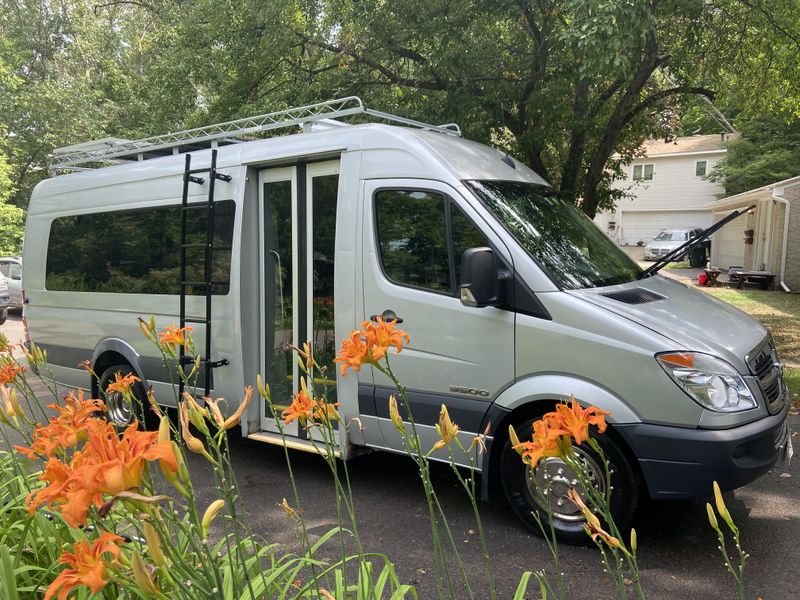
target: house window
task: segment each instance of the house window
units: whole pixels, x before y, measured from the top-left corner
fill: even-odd
[[[643,165],[635,165],[633,168],[633,179],[636,181],[640,181],[644,180],[648,181],[653,180],[654,170],[654,164],[645,164]]]
[[[704,160],[700,161],[695,161],[695,176],[700,177],[707,175],[707,161]]]

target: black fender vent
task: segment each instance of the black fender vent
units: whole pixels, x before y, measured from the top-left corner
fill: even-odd
[[[642,304],[666,299],[666,297],[659,294],[643,288],[635,288],[602,294],[604,296],[628,304]]]

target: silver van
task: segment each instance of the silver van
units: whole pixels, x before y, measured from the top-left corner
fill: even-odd
[[[446,404],[468,447],[472,437],[490,428],[488,451],[476,457],[483,497],[504,496],[526,525],[536,530],[531,511],[545,511],[530,490],[548,473],[553,479],[552,505],[560,538],[566,541],[583,539],[581,514],[563,496],[571,482],[570,473],[554,458],[530,472],[509,447],[508,425],[529,436],[532,421],[568,396],[611,412],[609,431],[598,438],[613,466],[612,482],[606,481],[597,456],[587,446],[578,447],[599,486],[613,485],[613,510],[621,527],[629,523],[642,497],[671,500],[708,497],[714,479],[727,491],[761,477],[789,447],[788,396],[775,346],[763,325],[729,305],[660,275],[648,276],[581,213],[522,163],[496,150],[461,138],[457,127],[429,125],[369,110],[355,97],[138,141],[105,140],[56,152],[51,165],[58,174],[80,165],[117,164],[56,176],[37,185],[29,205],[23,263],[29,338],[44,347],[60,382],[102,393],[77,364],[88,359],[105,382],[118,370],[134,371],[164,404],[175,403],[168,371],[138,329],[136,319],[154,314],[161,326],[193,322],[196,344],[203,349],[212,394],[234,400],[263,373],[279,405],[298,390],[300,373],[287,345],[312,339],[347,424],[356,416],[363,427],[340,427],[338,441],[343,459],[370,450],[404,451],[388,415],[390,381],[370,368],[343,378],[333,364],[339,341],[366,319],[395,318],[412,340],[390,363],[408,391],[416,423],[432,446],[440,404]],[[253,402],[241,424],[242,436],[272,444],[283,443],[267,406]],[[216,245],[205,280],[184,249],[208,239]],[[309,434],[295,423],[288,427],[289,447],[313,452]],[[253,133],[300,125],[304,132],[252,141]],[[335,119],[350,115],[396,122],[347,125]],[[189,210],[210,201],[215,210]]]

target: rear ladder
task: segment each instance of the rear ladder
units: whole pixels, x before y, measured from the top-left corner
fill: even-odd
[[[180,262],[180,329],[195,324],[204,325],[205,337],[204,352],[201,356],[201,373],[203,380],[204,396],[210,396],[213,369],[230,364],[227,358],[215,361],[210,360],[212,348],[212,300],[214,285],[220,285],[220,282],[213,282],[213,268],[215,203],[214,198],[216,180],[227,182],[231,181],[231,176],[220,173],[216,169],[218,149],[213,149],[211,155],[211,165],[207,168],[191,169],[191,154],[186,154],[181,209]],[[206,215],[206,242],[188,242],[187,220],[191,211],[204,211]],[[205,293],[205,313],[203,318],[186,316],[186,296],[190,287],[201,287]],[[203,248],[204,278],[201,282],[188,280],[188,262],[187,251],[193,248]],[[209,184],[206,203],[188,203],[190,184],[204,185],[205,180],[197,173],[208,173]],[[179,354],[179,364],[181,369],[194,363],[194,358],[185,354],[185,346],[181,344]],[[185,385],[182,376],[179,383],[179,398],[183,395]],[[230,247],[215,247],[221,250],[230,250]]]

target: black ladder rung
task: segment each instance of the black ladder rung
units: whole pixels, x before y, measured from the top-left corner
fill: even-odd
[[[202,209],[208,211],[210,205],[204,202],[200,203],[196,202],[194,203],[181,205],[183,210],[197,210]]]
[[[228,285],[228,282],[216,282],[194,281],[181,281],[181,286],[190,286],[188,285],[197,286],[221,286]]]
[[[200,243],[187,243],[180,246],[183,248],[209,248],[215,250],[227,251],[232,249],[232,245],[210,245],[204,242]]]
[[[187,317],[182,320],[186,323],[201,324],[208,324],[206,320],[204,319]]]
[[[216,368],[229,365],[230,361],[227,359],[222,359],[215,361],[210,361],[204,358],[200,358],[200,364],[207,365],[211,368]],[[196,359],[189,356],[185,356],[179,361],[184,365],[194,364]]]

